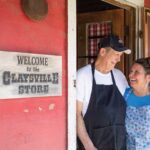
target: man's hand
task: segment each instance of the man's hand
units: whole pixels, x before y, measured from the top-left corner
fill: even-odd
[[[82,102],[77,100],[77,133],[79,138],[85,149],[86,150],[98,150],[93,144],[93,143],[90,138],[87,132],[83,118],[82,114],[82,110],[83,104]]]

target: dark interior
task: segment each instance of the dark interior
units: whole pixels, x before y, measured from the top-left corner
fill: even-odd
[[[99,0],[77,0],[77,13],[83,13],[88,12],[101,11],[108,10],[112,9],[110,10],[114,9],[118,9],[118,7],[107,3],[103,1]]]

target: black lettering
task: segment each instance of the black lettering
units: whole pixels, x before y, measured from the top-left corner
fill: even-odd
[[[29,78],[29,82],[32,82],[30,83],[34,82],[34,74],[30,74]]]
[[[22,83],[26,80],[23,79],[23,74],[19,74],[18,77],[18,81],[16,82]]]
[[[42,85],[37,85],[37,93],[42,93]]]
[[[18,93],[21,94],[30,94],[43,93],[47,94],[49,91],[49,85],[20,85],[18,89]]]
[[[29,74],[22,74],[23,78],[24,76],[24,81],[25,83],[28,82]]]
[[[22,56],[17,56],[19,66],[21,64],[23,64],[23,60]]]
[[[10,72],[9,71],[5,71],[3,74],[3,84],[5,85],[9,85],[10,83]]]
[[[48,58],[45,58],[45,66],[48,66]]]
[[[44,93],[48,93],[49,91],[49,85],[44,85]]]
[[[18,64],[19,65],[39,65],[48,66],[48,58],[46,57],[37,57],[23,56],[17,56]]]
[[[26,85],[28,86],[24,86],[24,90],[25,88],[24,92],[25,91],[24,93],[28,94],[29,92],[30,85]]]
[[[17,77],[15,73],[11,74],[11,79],[12,83],[17,83],[18,82]]]
[[[36,87],[37,86],[33,85],[29,88],[31,88],[31,93],[36,93]]]
[[[48,82],[52,82],[52,79],[50,74],[47,75],[48,81]]]
[[[23,87],[25,86],[19,86],[19,91],[18,92],[19,94],[23,94],[24,92],[24,88]]]
[[[31,61],[33,66],[34,65],[36,64],[36,58],[34,57],[32,57]]]
[[[38,82],[40,77],[40,74],[35,74],[35,77],[34,75],[35,82]]]
[[[30,65],[29,62],[29,57],[25,56],[23,56],[24,60],[24,64],[26,65]]]
[[[59,78],[58,73],[52,73],[53,77],[53,79],[52,83],[54,84],[58,84],[58,80]]]

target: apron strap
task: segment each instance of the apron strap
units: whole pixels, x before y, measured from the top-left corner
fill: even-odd
[[[95,62],[91,64],[92,72],[93,85],[96,85],[95,76],[94,78],[95,68]]]
[[[114,85],[116,85],[115,79],[113,73],[111,69],[111,74],[112,80]]]
[[[130,95],[133,91],[132,87],[128,92],[127,90],[127,94],[126,92],[125,97],[126,101],[128,101],[129,94]]]

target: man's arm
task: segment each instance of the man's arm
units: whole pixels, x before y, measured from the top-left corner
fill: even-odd
[[[82,113],[82,111],[83,103],[77,100],[77,134],[80,140],[84,146],[85,150],[97,150],[93,144],[87,132],[83,118]]]

